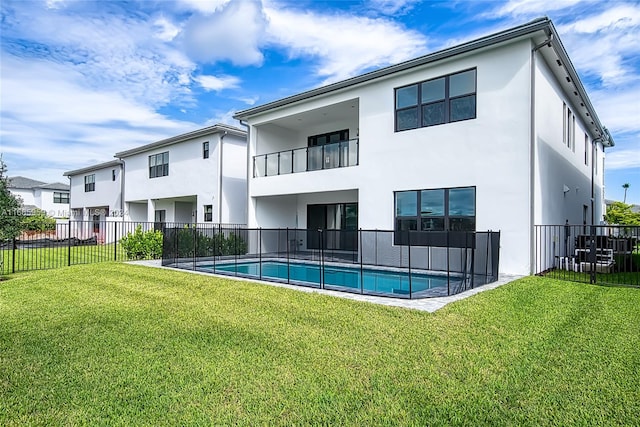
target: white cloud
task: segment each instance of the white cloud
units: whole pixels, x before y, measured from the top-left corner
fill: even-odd
[[[623,133],[636,131],[640,131],[640,83],[617,90],[607,89],[595,90],[590,93],[590,97],[599,117],[603,124],[609,128],[612,133]]]
[[[156,37],[163,41],[168,42],[173,40],[180,32],[180,28],[176,26],[171,22],[164,17],[161,17],[155,20],[154,25],[158,30],[156,33]]]
[[[238,66],[261,65],[263,60],[263,55],[260,49],[264,31],[264,21],[259,4],[251,1],[231,2],[221,10],[209,15],[204,16],[194,14],[185,25],[182,35],[185,49],[189,56],[195,60],[208,63],[213,63],[219,61],[229,61]]]
[[[589,0],[560,0],[556,1],[540,0],[510,0],[505,3],[500,5],[497,9],[490,12],[491,15],[499,17],[510,16],[537,15],[536,16],[546,15],[554,11],[571,7],[581,3],[587,2]]]
[[[232,76],[221,76],[219,77],[207,75],[202,75],[193,78],[206,90],[209,91],[214,91],[218,92],[224,89],[237,88],[240,82],[239,78]]]
[[[591,34],[603,30],[623,30],[640,25],[640,6],[629,4],[614,4],[612,8],[603,10],[602,12],[559,26],[558,30],[564,32],[571,32]]]
[[[204,15],[209,15],[214,13],[224,8],[232,0],[179,0],[178,2],[179,6],[189,10],[196,11]]]
[[[86,88],[77,82],[82,81],[82,75],[62,64],[54,64],[44,60],[20,59],[4,54],[0,69],[2,77],[2,126],[0,130],[1,152],[8,154],[7,159],[20,159],[20,167],[11,169],[11,175],[26,174],[25,170],[46,164],[48,169],[59,170],[68,170],[111,159],[116,151],[148,143],[197,128],[196,124],[173,120],[155,112],[152,108],[126,98],[116,91]]]
[[[411,9],[418,0],[370,0],[370,6],[374,9],[382,13],[387,15],[391,15],[396,14],[400,12],[405,12]]]
[[[367,69],[400,62],[417,56],[425,51],[426,39],[424,35],[415,31],[405,29],[393,22],[388,20],[337,14],[321,14],[313,12],[303,12],[275,7],[264,10],[269,21],[268,32],[269,41],[286,49],[291,57],[314,57],[319,59],[317,74],[326,78],[325,83],[348,78]]]
[[[634,143],[627,144],[627,148],[623,149],[616,149],[615,147],[606,153],[606,168],[610,170],[640,168],[640,134],[636,135],[636,142]]]

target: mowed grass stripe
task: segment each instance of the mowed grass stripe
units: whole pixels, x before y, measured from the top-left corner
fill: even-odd
[[[640,417],[640,290],[591,286],[537,277],[526,278],[458,302],[431,314],[251,283],[115,263],[104,263],[20,274],[0,284],[0,425],[48,424],[259,425],[324,424],[357,425],[634,425]]]

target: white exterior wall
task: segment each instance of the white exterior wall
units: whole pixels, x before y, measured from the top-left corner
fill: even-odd
[[[284,211],[284,206],[268,196],[306,194],[305,198],[297,201],[297,226],[302,227],[307,212],[301,208],[309,203],[321,203],[315,194],[348,190],[357,195],[359,206],[359,228],[392,230],[394,226],[394,191],[471,186],[476,186],[476,230],[502,230],[500,272],[528,274],[530,261],[530,143],[530,45],[527,40],[482,52],[478,51],[444,62],[432,64],[338,91],[300,103],[265,113],[251,119],[249,158],[267,152],[260,148],[263,136],[261,124],[307,110],[356,99],[358,104],[359,166],[249,179],[249,226],[276,226],[274,216],[266,214],[270,205],[278,205],[278,211]],[[460,71],[477,67],[477,119],[394,133],[394,88]],[[307,136],[317,133],[318,127],[310,127],[300,139],[305,145]],[[292,214],[283,215],[281,226],[290,226]],[[327,202],[337,202],[346,193],[340,193],[333,199],[322,197]],[[338,130],[337,122],[332,122],[325,131]],[[268,124],[266,137],[272,139],[272,126]]]
[[[65,203],[54,203],[54,193],[70,193],[66,190],[35,189],[34,191],[38,204],[36,204],[50,216],[56,218],[65,218],[70,216],[69,204]]]
[[[30,205],[39,206],[36,202],[33,190],[29,189],[25,189],[9,188],[10,192],[21,199],[23,205]]]
[[[583,206],[587,206],[586,224],[591,224],[591,187],[593,160],[594,155],[592,147],[593,135],[588,135],[589,145],[588,166],[585,162],[585,129],[588,129],[576,113],[581,108],[574,103],[575,98],[566,96],[544,60],[537,54],[535,74],[536,99],[535,116],[536,129],[535,194],[535,224],[561,225],[567,220],[572,224],[583,224]],[[603,166],[604,151],[601,143],[596,143],[596,160],[599,166],[593,170],[594,186],[594,200],[595,224],[599,224],[603,217],[604,194],[603,189]],[[563,103],[575,114],[575,125],[574,136],[571,149],[565,142],[564,133],[565,113]]]
[[[221,182],[222,180],[222,198],[221,211],[219,214],[220,222],[224,223],[239,224],[247,224],[247,170],[246,166],[247,150],[247,146],[246,139],[227,134],[223,139]]]
[[[109,216],[118,217],[122,218],[121,191],[121,187],[122,171],[120,166],[116,165],[90,171],[70,177],[70,206],[72,210],[81,209],[83,210],[82,218],[74,218],[78,220],[90,220],[96,208],[108,210]],[[95,173],[95,191],[85,192],[84,177]],[[112,175],[114,169],[117,177],[113,182]]]
[[[213,222],[234,223],[246,223],[246,142],[241,138],[227,134],[223,139],[222,159],[220,157],[220,133],[214,133],[124,157],[126,174],[124,195],[129,219],[139,221],[154,221],[154,211],[159,210],[166,210],[166,222],[204,222],[204,205],[213,205]],[[169,151],[169,175],[163,177],[149,178],[149,156]],[[204,160],[202,150],[205,141],[209,141],[209,158]],[[219,173],[221,159],[222,163],[222,196],[219,191],[221,179]],[[191,215],[186,214],[186,204],[191,204]],[[144,210],[141,205],[146,205],[146,217],[141,217]]]

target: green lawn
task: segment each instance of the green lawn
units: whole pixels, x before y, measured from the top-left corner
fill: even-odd
[[[0,274],[7,274],[11,273],[14,267],[13,258],[15,252],[15,272],[57,268],[70,265],[83,264],[108,261],[114,261],[114,256],[119,260],[125,260],[126,258],[122,245],[118,244],[115,249],[113,244],[99,245],[75,246],[69,247],[65,246],[49,248],[5,250],[0,250]]]
[[[578,284],[537,277],[526,278],[447,306],[434,314],[382,306],[270,286],[116,263],[103,263],[16,275],[0,284],[0,425],[50,424],[169,425],[504,425],[637,425],[640,415],[640,290]]]

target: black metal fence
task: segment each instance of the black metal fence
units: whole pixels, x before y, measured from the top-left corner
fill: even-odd
[[[640,286],[640,226],[608,225],[540,225],[535,227],[536,243],[536,256],[535,273],[571,281],[615,285]]]
[[[241,227],[219,227],[186,224],[172,228],[164,228],[162,265],[172,267],[319,288],[373,295],[391,296],[401,298],[419,298],[451,295],[497,280],[498,274],[500,232],[436,232],[360,230],[252,229]]]
[[[142,233],[155,230],[160,231],[164,228],[166,224],[149,222],[101,221],[71,221],[57,224],[52,229],[41,231],[23,232],[13,240],[0,241],[0,274],[8,274],[27,271],[50,269],[79,264],[86,264],[107,261],[121,261],[133,259],[144,259],[161,258],[161,235],[158,241],[158,249],[154,251],[138,251],[128,250],[127,246],[123,244],[123,238],[135,234],[137,229]]]

